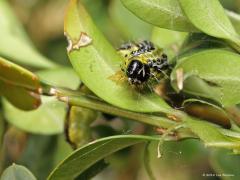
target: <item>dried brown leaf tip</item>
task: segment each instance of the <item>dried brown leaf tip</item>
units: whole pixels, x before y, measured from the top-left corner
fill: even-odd
[[[68,43],[67,52],[69,53],[73,50],[78,50],[82,47],[84,47],[90,44],[91,44],[92,40],[93,39],[89,37],[85,32],[81,32],[79,39],[77,42],[73,42],[73,41],[69,35],[65,32],[64,33],[64,34],[67,39]]]

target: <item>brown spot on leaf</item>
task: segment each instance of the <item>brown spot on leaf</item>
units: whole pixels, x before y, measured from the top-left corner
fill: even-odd
[[[73,42],[69,35],[65,32],[64,33],[65,37],[66,36],[68,43],[68,45],[67,50],[69,54],[72,50],[78,50],[82,47],[84,47],[88,45],[92,42],[92,38],[89,37],[85,32],[81,32],[79,39],[77,42]]]
[[[41,98],[39,94],[32,91],[29,92],[29,93],[34,99],[35,100],[33,106],[35,109],[39,107],[41,104]]]
[[[71,39],[67,33],[65,32],[64,31],[64,35],[67,39],[68,44],[67,49],[68,54],[72,49],[73,44]]]
[[[167,114],[167,117],[172,120],[178,122],[182,121],[176,116],[172,114]]]
[[[32,76],[32,80],[34,81],[38,80],[38,77],[36,76]]]

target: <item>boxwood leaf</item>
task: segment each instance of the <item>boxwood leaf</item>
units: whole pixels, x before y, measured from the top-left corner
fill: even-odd
[[[116,26],[121,32],[121,34],[125,37],[127,41],[132,40],[145,39],[149,39],[151,35],[152,26],[138,18],[133,14],[126,9],[119,0],[114,0],[113,2],[112,0],[109,9],[111,19],[112,17],[113,22]]]
[[[0,57],[0,90],[2,95],[6,97],[9,101],[17,107],[24,110],[29,110],[36,109],[41,103],[40,96],[39,94],[41,90],[39,80],[37,76],[31,72],[23,68],[4,59]]]
[[[120,85],[110,79],[109,77],[115,74],[120,68],[119,66],[122,60],[113,48],[98,29],[96,27],[83,6],[80,1],[72,0],[69,5],[65,19],[65,33],[69,42],[68,52],[71,63],[85,85],[98,96],[106,101],[119,107],[135,111],[148,112],[168,112],[172,109],[159,97],[152,93],[143,94],[130,87],[127,83]]]
[[[39,71],[36,73],[40,80],[40,81],[51,85],[52,86],[62,87],[71,89],[76,90],[79,86],[81,82],[76,72],[71,68],[62,67],[60,68],[61,67],[49,70],[43,70]]]
[[[237,152],[240,150],[240,139],[238,138],[231,138],[221,133],[218,127],[208,122],[195,119],[188,119],[187,122],[187,126],[203,141],[206,146],[213,147],[219,147],[223,148],[230,149]]]
[[[3,180],[21,180],[25,179],[30,180],[36,180],[36,179],[32,173],[25,167],[20,165],[19,165],[14,164],[10,166],[6,169],[5,170],[2,175],[0,179]]]
[[[27,132],[35,133],[40,134],[53,134],[62,133],[64,126],[64,122],[66,114],[67,105],[64,103],[59,101],[52,97],[42,97],[42,105],[36,110],[29,112],[23,111],[13,106],[9,103],[7,101],[3,101],[4,114],[8,122],[21,129]],[[44,70],[40,71],[37,73],[41,80],[48,83],[52,85],[75,89],[79,86],[80,82],[79,78],[73,70],[69,68],[56,68],[58,69]],[[16,98],[19,97],[20,101],[26,106],[27,97],[23,97],[24,93],[18,90],[15,94],[17,94],[13,96],[11,91],[9,96],[16,101]],[[2,88],[7,90],[8,93],[10,88],[6,88],[6,86]],[[0,88],[1,91],[1,85]]]
[[[41,99],[39,94],[35,92],[26,90],[25,88],[20,87],[5,83],[0,80],[0,91],[3,96],[17,108],[21,109],[25,111],[31,110],[35,109],[39,107],[41,103]]]
[[[198,32],[197,28],[191,23],[182,11],[178,0],[149,0],[151,1],[143,0],[121,0],[124,5],[128,9],[137,16],[143,20],[149,23],[159,27],[173,30],[177,31],[194,32]],[[239,31],[239,29],[240,19],[238,14],[226,10],[226,12],[236,30]]]
[[[39,81],[37,76],[31,72],[23,68],[0,57],[0,80],[6,83],[18,86],[24,87],[30,90],[32,90],[38,92],[40,87]]]
[[[149,136],[131,135],[119,135],[117,136],[112,136],[105,138],[100,139],[92,142],[75,151],[57,166],[52,172],[48,178],[48,180],[56,180],[73,179],[77,177],[83,173],[90,167],[100,160],[115,152],[124,148],[130,146],[140,143],[146,142],[155,139]]]
[[[177,90],[177,71],[182,69],[183,73],[183,91],[187,92],[187,93],[202,97],[205,97],[216,101],[224,106],[229,106],[237,104],[240,102],[240,93],[239,95],[240,87],[240,70],[239,72],[240,64],[240,56],[237,54],[229,51],[217,49],[203,51],[186,56],[178,61],[179,63],[172,72],[171,77],[172,84]]]
[[[223,8],[218,0],[210,0],[212,1],[206,0],[179,0],[181,7],[185,14],[188,18],[198,29],[207,34],[215,37],[225,39],[240,45],[240,37],[239,37],[227,16]]]
[[[193,32],[197,32],[198,31],[186,17],[183,13],[179,5],[178,0],[121,0],[124,6],[137,16],[145,21],[158,27],[163,28],[179,31]]]
[[[9,6],[7,1],[0,1],[0,10],[1,14],[0,21],[0,32],[1,36],[0,47],[0,55],[4,57],[8,58],[17,63],[38,68],[51,68],[56,66],[56,65],[45,57],[43,56],[34,48],[32,43],[28,37],[22,26],[14,14]]]
[[[232,11],[226,10],[225,11],[225,12],[228,16],[231,21],[231,22],[238,34],[240,34],[240,15]]]
[[[66,104],[55,99],[50,97],[42,97],[42,104],[38,109],[28,112],[19,109],[15,107],[6,101],[3,101],[4,114],[8,122],[21,129],[27,132],[39,134],[53,134],[62,133],[63,131],[64,121],[66,113]]]

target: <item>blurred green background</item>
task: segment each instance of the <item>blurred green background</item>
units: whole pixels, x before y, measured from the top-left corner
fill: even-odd
[[[208,179],[240,179],[240,157],[232,154],[225,150],[211,149],[207,149],[197,140],[185,140],[180,142],[167,142],[161,147],[162,157],[157,159],[157,144],[152,144],[149,146],[151,166],[157,179],[175,180]],[[57,163],[65,158],[72,150],[70,146],[66,143],[62,132],[52,135],[30,134],[1,120],[0,122],[5,132],[1,132],[3,140],[1,151],[1,171],[14,162],[25,166],[31,170],[38,179],[45,179],[49,173]],[[65,66],[71,66],[68,60],[66,50],[67,43],[63,33],[63,21],[67,0],[9,0],[10,4],[19,20],[23,24],[26,31],[36,47],[42,54],[56,62]],[[97,25],[107,38],[116,48],[124,42],[131,40],[137,40],[150,39],[151,36],[152,26],[142,21],[130,13],[127,9],[122,6],[120,0],[82,0]],[[144,180],[148,178],[144,166],[143,161],[144,145],[139,145],[134,147],[126,149],[107,158],[107,162],[111,163],[104,171],[94,178],[96,180],[106,180],[119,179],[130,180],[135,179]],[[99,115],[98,120],[91,125],[92,136],[95,138],[107,136],[115,134],[140,134],[146,132],[152,132],[152,128],[141,125],[143,124],[134,123],[129,120],[112,117],[105,115]],[[240,0],[221,0],[222,4],[226,8],[240,13]],[[0,119],[6,118],[1,115]],[[2,111],[2,105],[0,110]]]

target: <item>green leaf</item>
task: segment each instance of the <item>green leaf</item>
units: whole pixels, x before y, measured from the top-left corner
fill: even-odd
[[[93,5],[91,0],[81,0],[82,3],[86,8],[88,12],[93,19],[95,19],[95,21],[94,21],[96,25],[99,29],[107,38],[110,41],[114,43],[118,43],[119,41],[119,32],[109,14],[109,7],[111,3],[111,1],[108,2],[104,1],[95,1]]]
[[[172,86],[178,89],[177,83],[183,83],[183,91],[197,96],[204,97],[215,100],[224,106],[229,106],[237,104],[240,102],[240,93],[239,95],[240,87],[240,73],[239,69],[240,65],[240,56],[237,54],[229,51],[217,49],[213,49],[199,52],[185,57],[179,60],[179,64],[173,69],[171,76]],[[183,71],[183,82],[179,82],[177,75],[177,71]]]
[[[29,110],[36,109],[41,103],[40,95],[39,94],[41,90],[39,80],[37,76],[31,72],[23,68],[4,59],[0,57],[0,90],[1,94],[7,98],[12,104],[21,109],[25,110]]]
[[[55,69],[38,71],[37,74],[41,82],[44,82],[51,85],[52,86],[63,87],[75,90],[76,89],[79,87],[80,83],[81,83],[79,78],[75,71],[71,68],[61,67],[62,68],[57,68]]]
[[[76,180],[91,179],[106,168],[107,168],[109,164],[104,161],[105,160],[101,160],[97,162],[92,166],[85,171],[83,172],[85,173],[79,174],[81,175],[77,177]]]
[[[193,0],[195,1],[189,0],[179,0],[181,7],[185,14],[188,18],[198,29],[207,34],[215,37],[225,39],[240,45],[240,41],[239,37],[227,16],[223,8],[218,0]]]
[[[140,18],[149,23],[159,27],[178,31],[192,32],[196,32],[198,31],[189,21],[183,13],[179,5],[178,0],[121,0],[121,1],[126,8],[127,8],[133,13]]]
[[[81,148],[75,151],[61,163],[54,169],[48,178],[48,180],[56,180],[73,179],[77,177],[83,173],[90,167],[100,160],[117,151],[129,146],[136,144],[145,142],[156,139],[148,136],[130,135],[120,135],[118,136],[113,136],[105,138],[100,139],[92,142]]]
[[[12,104],[17,108],[27,111],[35,109],[39,107],[41,103],[41,99],[39,94],[31,91],[29,91],[24,88],[19,87],[10,85],[10,84],[5,83],[0,80],[0,91],[5,98]]]
[[[170,61],[172,60],[172,58],[176,56],[179,52],[180,48],[188,34],[184,32],[174,31],[166,29],[154,27],[152,33],[151,41],[159,47],[164,49],[164,53],[165,51],[168,56]]]
[[[1,36],[0,47],[0,55],[10,59],[17,63],[38,68],[51,68],[56,66],[56,65],[45,57],[40,54],[33,46],[33,45],[30,41],[22,26],[18,21],[8,4],[7,1],[0,1],[0,10],[1,14],[0,23],[0,32]]]
[[[42,97],[42,105],[37,109],[29,112],[23,111],[19,109],[16,108],[6,101],[3,101],[4,114],[8,122],[21,129],[27,132],[35,133],[40,134],[53,134],[62,133],[63,131],[64,121],[66,113],[66,108],[67,108],[65,103],[57,101],[55,98],[49,97]]]
[[[71,107],[68,114],[66,123],[65,124],[65,131],[67,138],[69,142],[75,149],[80,147],[90,141],[91,135],[91,131],[90,124],[97,118],[97,114],[96,111],[80,107],[72,106]]]
[[[5,116],[9,122],[19,128],[31,133],[48,134],[54,134],[63,132],[63,127],[66,114],[67,104],[60,102],[54,98],[50,97],[42,97],[43,104],[35,111],[27,112],[20,110],[16,108],[7,102],[5,100],[3,104]],[[77,89],[80,84],[80,81],[76,73],[72,69],[68,68],[56,68],[58,69],[44,70],[37,72],[37,74],[41,80],[50,84],[53,86],[59,86],[73,89]],[[15,102],[18,95],[20,101],[26,102],[26,98],[23,98],[24,93],[16,92],[16,96],[11,96]],[[8,92],[10,88],[7,88]],[[1,85],[0,88],[1,90]]]
[[[240,15],[236,13],[231,11],[225,10],[225,12],[228,16],[231,21],[231,22],[238,34],[240,34]]]
[[[152,34],[152,38],[151,38],[153,42],[157,45],[162,48],[168,48],[175,45],[178,46],[180,46],[183,42],[187,36],[188,34],[184,32],[174,31],[166,29],[160,28],[155,27],[153,30]]]
[[[219,147],[223,148],[230,149],[237,152],[238,151],[240,150],[240,140],[238,137],[237,139],[228,137],[228,136],[222,134],[217,126],[215,126],[212,124],[208,122],[195,119],[187,119],[186,123],[189,128],[203,141],[206,146],[213,147]]]
[[[216,149],[210,153],[210,162],[211,166],[214,170],[216,172],[219,174],[223,174],[230,175],[224,179],[228,180],[238,180],[240,176],[240,166],[239,168],[240,161],[240,156],[238,155],[231,154],[229,151],[221,149]]]
[[[16,86],[20,86],[30,90],[38,92],[40,87],[40,84],[37,76],[31,72],[19,66],[4,59],[0,57],[0,80],[6,83],[11,84]]]
[[[59,146],[57,146],[57,136],[48,136],[42,135],[28,134],[27,136],[27,140],[26,144],[22,143],[24,144],[24,149],[17,161],[18,164],[22,164],[29,168],[30,171],[40,180],[45,180],[49,174],[55,166],[54,162],[54,158],[58,150]],[[13,133],[12,138],[12,139],[16,139],[16,138]],[[23,130],[19,132],[23,133]]]
[[[113,22],[116,26],[121,32],[128,42],[130,40],[149,39],[150,38],[152,26],[145,22],[141,20],[134,15],[125,8],[119,0],[113,0],[115,1],[111,1],[110,8],[109,6],[110,15],[113,21]]]
[[[144,0],[121,0],[124,5],[133,13],[140,18],[149,23],[157,26],[161,28],[169,29],[177,31],[194,32],[198,32],[197,28],[191,23],[182,11],[178,0]],[[226,12],[236,30],[240,33],[240,19],[238,14],[226,10]]]
[[[162,99],[153,93],[147,94],[142,94],[136,91],[127,84],[120,85],[112,81],[109,77],[115,74],[120,68],[120,64],[122,60],[120,57],[94,24],[85,9],[81,4],[80,1],[72,0],[69,5],[65,19],[65,34],[67,35],[69,42],[68,52],[71,63],[85,85],[98,96],[106,101],[119,107],[135,111],[146,112],[168,112],[172,110]]]
[[[24,166],[13,164],[4,171],[0,179],[3,180],[36,180],[36,179],[32,173],[26,168]]]
[[[181,47],[181,55],[179,56],[186,54],[191,54],[194,52],[200,51],[201,50],[221,48],[222,49],[231,50],[231,49],[227,43],[221,39],[216,38],[203,33],[193,33],[188,35]],[[177,60],[180,58],[178,57],[174,58]]]
[[[71,154],[73,150],[72,148],[69,144],[69,143],[66,142],[66,138],[64,134],[60,134],[62,135],[58,135],[57,144],[56,152],[54,152],[54,157],[53,164],[54,162],[54,167],[59,163],[65,159],[66,157],[70,155],[70,152]]]

